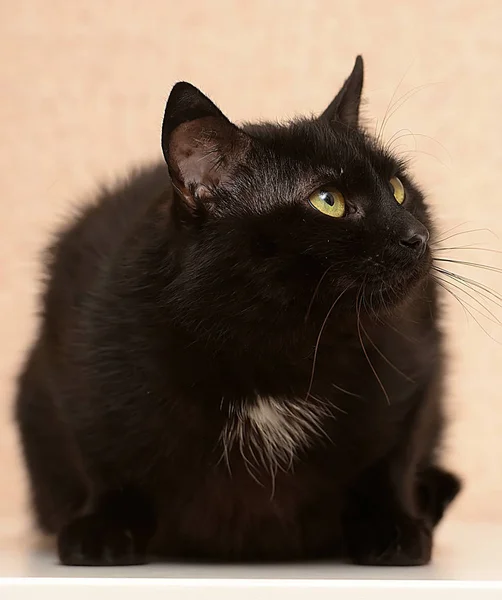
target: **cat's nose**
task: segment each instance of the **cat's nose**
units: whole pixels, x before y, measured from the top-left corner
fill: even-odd
[[[422,256],[426,250],[429,239],[429,231],[421,224],[416,224],[409,228],[404,235],[402,235],[400,242],[401,245],[411,250],[419,256]]]

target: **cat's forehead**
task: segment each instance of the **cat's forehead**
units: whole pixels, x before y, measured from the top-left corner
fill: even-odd
[[[349,128],[342,124],[328,124],[318,119],[307,120],[303,119],[291,122],[285,125],[265,124],[247,127],[248,132],[269,151],[268,155],[271,160],[276,159],[278,163],[286,162],[292,165],[297,165],[309,171],[321,171],[333,169],[340,173],[376,176],[391,174],[400,168],[400,163],[371,137],[361,130]]]

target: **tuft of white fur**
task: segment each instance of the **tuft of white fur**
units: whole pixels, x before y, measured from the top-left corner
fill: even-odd
[[[230,470],[229,457],[230,451],[234,446],[238,447],[251,475],[254,467],[264,467],[274,478],[278,469],[290,470],[299,451],[308,447],[316,439],[324,435],[323,424],[325,418],[332,415],[323,404],[312,400],[286,399],[258,396],[253,404],[244,404],[237,407],[230,405],[228,419],[221,436],[225,460]]]

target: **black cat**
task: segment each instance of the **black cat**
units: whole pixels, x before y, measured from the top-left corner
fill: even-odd
[[[175,84],[167,103],[161,142],[168,168],[160,164],[132,176],[128,182],[104,194],[59,236],[50,253],[40,333],[18,383],[17,416],[39,526],[57,535],[60,561],[69,565],[137,564],[156,558],[237,561],[268,561],[342,557],[366,565],[421,565],[430,560],[433,528],[460,487],[457,478],[436,466],[443,419],[441,407],[443,362],[436,287],[430,272],[432,261],[428,236],[434,234],[423,197],[402,163],[358,125],[364,63],[358,56],[352,73],[321,117],[287,123],[234,126],[207,97],[188,83]]]

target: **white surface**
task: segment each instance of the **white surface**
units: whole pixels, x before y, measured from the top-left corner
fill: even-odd
[[[429,566],[417,568],[371,568],[329,563],[302,565],[224,566],[171,564],[159,564],[140,567],[108,568],[73,568],[58,566],[54,551],[36,547],[6,525],[0,529],[0,600],[25,600],[50,598],[51,600],[110,599],[111,594],[119,594],[120,600],[167,598],[171,600],[198,598],[224,600],[239,596],[239,600],[276,598],[287,593],[288,600],[305,599],[322,600],[336,596],[336,600],[368,598],[375,600],[381,598],[406,600],[439,598],[444,599],[502,599],[502,524],[459,524],[449,522],[438,531],[433,563]]]

